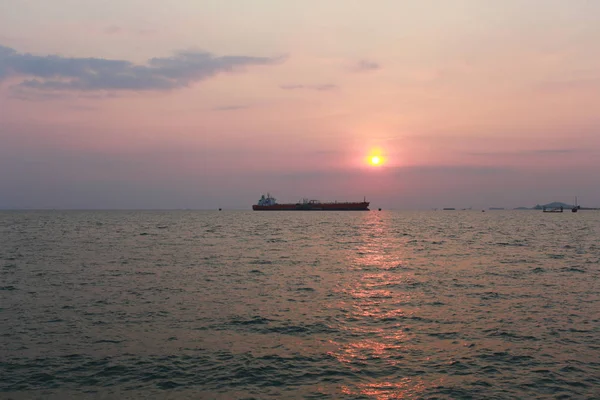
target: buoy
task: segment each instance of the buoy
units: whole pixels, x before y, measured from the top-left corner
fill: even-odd
[[[381,211],[383,209],[379,208],[378,207],[378,211]]]
[[[217,210],[221,211],[223,209],[220,208]]]

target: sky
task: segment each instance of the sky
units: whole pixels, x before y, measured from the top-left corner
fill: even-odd
[[[0,0],[0,208],[120,209],[249,209],[267,190],[281,202],[294,202],[306,197],[328,201],[369,200],[374,208],[399,209],[518,207],[557,201],[600,207],[600,23],[600,2],[593,0],[418,1],[308,0],[300,2],[273,0]],[[383,162],[375,166],[367,162],[370,155],[378,155]]]

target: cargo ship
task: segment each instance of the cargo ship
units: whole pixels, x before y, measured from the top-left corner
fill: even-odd
[[[279,204],[268,192],[267,195],[262,195],[257,204],[253,205],[252,209],[256,211],[369,211],[368,207],[370,203],[366,201],[366,197],[362,202],[323,202],[315,200],[304,199],[296,203]]]

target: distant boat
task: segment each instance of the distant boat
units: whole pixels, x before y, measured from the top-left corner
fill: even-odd
[[[443,210],[455,210],[455,208],[447,207],[449,208],[443,208]]]
[[[544,213],[562,213],[563,211],[563,206],[559,206],[561,207],[557,207],[549,208],[543,207],[543,209],[542,209]]]
[[[570,210],[574,213],[576,213],[580,207],[580,206],[577,205],[577,197],[575,197],[575,203],[572,209]]]

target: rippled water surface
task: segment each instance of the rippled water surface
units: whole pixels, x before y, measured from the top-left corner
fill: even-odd
[[[0,398],[236,398],[339,398],[360,399],[423,398],[599,398],[600,389],[600,212],[545,214],[537,211],[361,212],[208,212],[194,211],[136,212],[120,211],[74,212],[0,212]]]

